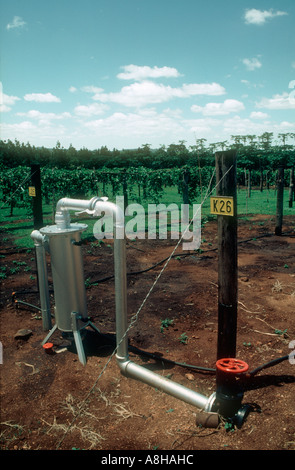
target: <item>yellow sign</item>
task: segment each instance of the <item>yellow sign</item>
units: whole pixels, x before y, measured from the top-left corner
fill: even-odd
[[[35,187],[29,187],[29,196],[35,197],[36,195],[36,191]]]
[[[214,196],[210,198],[210,210],[211,214],[220,215],[234,216],[234,204],[233,197]]]

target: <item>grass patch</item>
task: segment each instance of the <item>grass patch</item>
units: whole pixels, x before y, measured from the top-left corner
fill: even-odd
[[[28,214],[26,208],[14,208],[14,214],[10,217],[10,208],[7,206],[1,207],[0,214],[0,229],[2,237],[2,243],[12,239],[16,246],[22,248],[32,248],[33,244],[30,235],[34,228],[33,220],[33,216]],[[240,219],[251,214],[258,214],[275,216],[276,212],[276,191],[273,189],[261,191],[257,190],[252,190],[250,199],[245,189],[239,189],[237,194],[238,196],[238,212]],[[161,203],[167,206],[174,203],[180,207],[182,201],[176,187],[167,187],[165,190],[161,199]],[[97,219],[76,217],[73,211],[71,214],[71,221],[85,223],[89,226],[83,234],[83,238],[93,239],[93,227]],[[44,226],[53,224],[53,212],[51,204],[43,204],[43,218]],[[288,200],[288,189],[286,189],[284,196],[284,215],[294,215],[295,211],[295,207],[289,209]],[[208,197],[204,202],[202,208],[202,217],[206,218],[210,217],[210,198]],[[149,204],[155,203],[151,200],[138,201],[130,199],[129,204],[136,202],[141,203],[147,213]],[[198,200],[194,201],[195,205],[202,203],[201,195]],[[109,199],[115,202],[115,198],[110,195]],[[193,207],[191,203],[190,211],[192,216]],[[148,219],[146,216],[146,230],[147,228]],[[126,218],[126,222],[133,217]]]

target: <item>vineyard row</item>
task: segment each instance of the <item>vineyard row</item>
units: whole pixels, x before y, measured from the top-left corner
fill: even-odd
[[[124,195],[126,201],[131,200],[137,201],[148,200],[158,203],[167,187],[177,187],[178,193],[182,195],[184,203],[193,203],[202,191],[207,189],[210,182],[213,187],[215,183],[214,170],[213,166],[205,166],[201,168],[187,166],[182,168],[153,170],[142,167],[131,167],[125,170],[103,168],[99,170],[77,167],[73,169],[66,169],[47,167],[41,167],[42,197],[48,204],[54,204],[60,197],[71,197],[86,198],[92,195],[107,196],[111,198],[116,195]],[[30,207],[32,202],[28,189],[31,184],[31,167],[18,166],[14,168],[1,168],[0,191],[2,204],[10,204],[12,215],[13,207],[20,205]],[[259,186],[262,191],[264,187],[276,186],[277,173],[272,171],[247,170],[237,168],[237,181],[239,186],[244,186],[250,183],[254,186]],[[285,176],[285,186],[289,186],[290,178]],[[290,174],[292,180],[292,168]]]

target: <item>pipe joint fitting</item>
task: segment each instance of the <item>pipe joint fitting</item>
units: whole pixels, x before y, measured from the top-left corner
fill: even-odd
[[[118,364],[120,370],[124,376],[128,376],[127,371],[128,366],[131,362],[128,357],[121,357],[118,355],[116,355],[117,364]]]
[[[44,244],[46,240],[46,236],[41,234],[39,230],[34,230],[30,235],[31,237],[34,241],[35,246],[40,246]]]

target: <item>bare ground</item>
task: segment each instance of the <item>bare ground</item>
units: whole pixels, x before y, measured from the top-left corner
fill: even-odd
[[[16,300],[39,306],[34,251],[15,250],[12,243],[1,243],[1,263],[9,274],[1,286],[1,340],[3,347],[3,363],[1,367],[1,449],[6,450],[46,450],[67,449],[172,451],[199,450],[295,450],[295,402],[294,398],[295,366],[288,360],[258,373],[247,382],[243,402],[255,404],[258,410],[251,412],[241,428],[228,430],[222,421],[217,428],[200,427],[196,423],[197,409],[148,385],[121,375],[114,357],[110,358],[113,351],[112,342],[88,329],[84,340],[87,362],[86,367],[81,364],[73,347],[68,345],[57,330],[52,337],[56,353],[52,355],[46,354],[41,344],[47,333],[43,331],[39,311]],[[274,236],[274,222],[270,217],[260,216],[239,220],[239,300],[237,346],[237,357],[247,362],[250,370],[291,352],[290,342],[295,340],[295,245],[294,218],[285,217],[282,237]],[[171,260],[140,313],[138,321],[129,333],[130,345],[174,361],[215,368],[217,337],[217,244],[216,221],[210,221],[202,229],[202,253],[176,257]],[[177,366],[131,352],[130,356],[133,361],[154,369],[160,374],[207,396],[216,390],[215,374]],[[113,335],[115,331],[114,284],[113,279],[87,287],[88,311],[100,333]],[[170,255],[176,241],[128,241],[127,252],[127,268],[129,272],[143,270]],[[92,244],[83,247],[86,280],[98,281],[113,273],[113,258],[112,243]],[[128,309],[130,317],[137,311],[163,264],[144,273],[128,276]],[[18,329],[29,329],[33,334],[24,338],[15,338]],[[166,319],[173,320],[173,324],[161,330],[161,322]],[[184,254],[180,246],[177,253]]]

